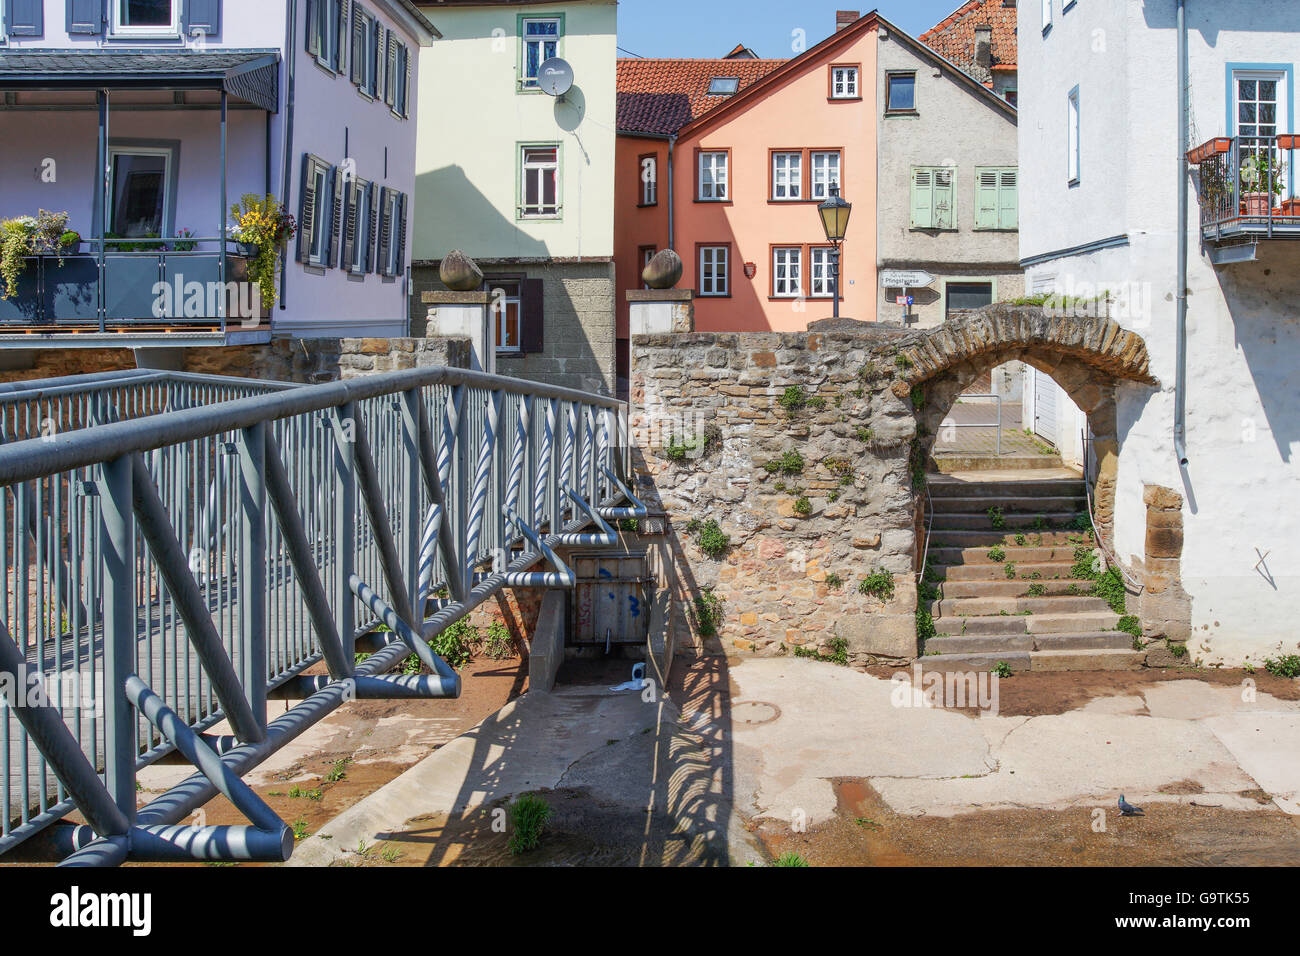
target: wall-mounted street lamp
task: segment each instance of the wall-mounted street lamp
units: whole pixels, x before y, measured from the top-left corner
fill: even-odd
[[[833,182],[828,186],[829,198],[817,206],[827,238],[832,244],[831,269],[833,304],[833,317],[839,318],[839,302],[840,246],[844,240],[853,204],[847,202],[840,197],[838,184]]]

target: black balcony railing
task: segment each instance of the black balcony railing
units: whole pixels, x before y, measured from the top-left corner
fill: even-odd
[[[1189,151],[1188,162],[1198,168],[1197,186],[1201,212],[1202,233],[1208,241],[1236,237],[1300,237],[1300,200],[1295,196],[1294,163],[1298,137],[1295,133],[1269,136],[1217,137]]]

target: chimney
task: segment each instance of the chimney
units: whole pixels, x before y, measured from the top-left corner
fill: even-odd
[[[992,28],[989,24],[975,27],[974,34],[974,63],[983,71],[990,71],[993,62],[992,51]]]
[[[836,32],[839,32],[851,25],[859,19],[860,15],[858,11],[841,10],[836,12]]]

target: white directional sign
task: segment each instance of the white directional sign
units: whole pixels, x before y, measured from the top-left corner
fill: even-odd
[[[930,285],[935,279],[932,275],[922,270],[882,270],[880,274],[881,287],[890,288],[919,287]]]

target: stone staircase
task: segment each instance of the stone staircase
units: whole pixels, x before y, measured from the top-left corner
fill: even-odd
[[[928,558],[930,584],[938,589],[938,599],[928,602],[937,635],[926,642],[920,663],[926,671],[989,671],[1000,661],[1017,671],[1129,670],[1143,667],[1145,655],[1132,649],[1133,637],[1116,629],[1119,617],[1104,600],[1090,595],[1091,581],[1072,577],[1075,547],[1090,539],[1073,524],[1087,509],[1083,480],[1066,478],[984,481],[966,481],[944,475],[929,476],[933,515]],[[1001,508],[1001,527],[995,527],[990,508]]]

